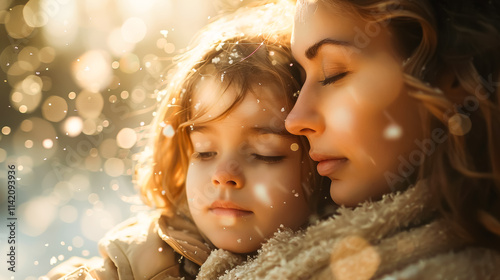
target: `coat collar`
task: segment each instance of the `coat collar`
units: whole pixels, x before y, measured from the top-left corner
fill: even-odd
[[[162,213],[156,224],[157,230],[159,237],[178,253],[193,262],[201,266],[205,261],[210,253],[210,247],[204,239],[192,221],[178,215],[169,215],[166,213]]]

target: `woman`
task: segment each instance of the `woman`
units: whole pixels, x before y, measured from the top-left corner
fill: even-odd
[[[222,251],[213,252],[198,275],[209,278],[219,275],[215,268],[231,269],[221,278],[229,279],[497,279],[500,261],[500,123],[499,92],[500,44],[498,6],[493,1],[319,0],[315,1],[300,1],[297,6],[292,42],[292,53],[305,72],[305,80],[297,102],[287,119],[286,126],[291,133],[306,136],[311,144],[310,156],[318,163],[318,173],[331,179],[330,194],[333,200],[341,206],[334,216],[299,233],[284,230],[266,243],[256,257],[243,263],[235,256]]]

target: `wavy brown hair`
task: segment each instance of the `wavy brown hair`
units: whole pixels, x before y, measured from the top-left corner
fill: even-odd
[[[472,243],[500,249],[500,105],[499,101],[500,33],[499,4],[493,1],[431,0],[317,0],[325,7],[332,7],[357,16],[371,24],[378,24],[386,28],[393,34],[394,44],[402,59],[405,82],[409,94],[421,103],[425,122],[422,126],[426,137],[430,138],[432,131],[437,128],[446,131],[446,142],[437,145],[435,151],[426,158],[420,167],[417,179],[425,179],[433,190],[435,207],[456,230],[461,236]]]
[[[193,149],[189,136],[190,127],[203,123],[199,120],[220,98],[229,87],[234,88],[238,95],[220,116],[212,116],[210,121],[216,120],[228,114],[250,92],[259,85],[273,87],[276,95],[286,102],[286,111],[290,110],[295,102],[297,93],[300,88],[300,70],[292,58],[289,44],[293,14],[293,5],[286,2],[277,2],[262,6],[248,7],[237,10],[229,16],[223,16],[205,27],[191,44],[191,48],[176,59],[176,65],[164,88],[158,94],[159,103],[156,116],[151,126],[151,140],[136,168],[137,181],[144,202],[150,206],[180,212],[185,215],[189,215],[185,190],[185,182],[190,159]],[[220,81],[218,93],[210,98],[214,101],[201,104],[192,104],[197,85],[206,78]],[[301,136],[299,143],[306,170],[313,174],[313,163],[307,155],[308,142]],[[311,175],[311,180],[304,191],[313,192],[315,175]]]

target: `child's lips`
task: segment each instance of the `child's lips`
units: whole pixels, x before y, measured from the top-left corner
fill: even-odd
[[[253,212],[249,210],[243,208],[238,205],[233,203],[229,201],[214,201],[209,208],[209,211],[214,214],[220,216],[225,216],[240,217],[249,215],[253,214]]]

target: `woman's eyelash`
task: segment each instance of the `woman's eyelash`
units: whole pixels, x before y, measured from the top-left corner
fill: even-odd
[[[319,82],[324,86],[334,83],[343,78],[349,74],[351,73],[348,71],[347,71],[329,77]]]
[[[253,157],[257,160],[263,161],[267,163],[276,163],[281,161],[286,157],[284,156],[265,156],[257,154],[252,154]]]

